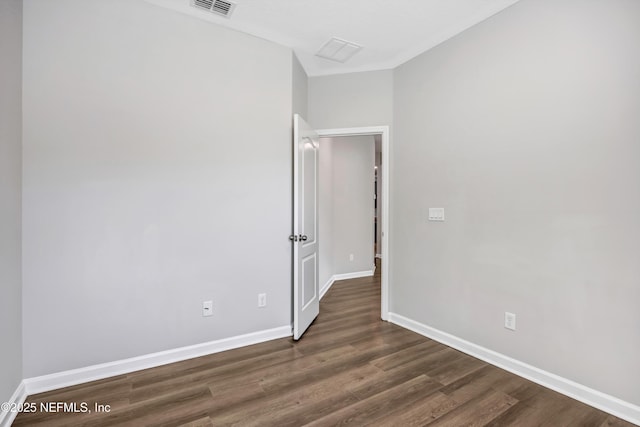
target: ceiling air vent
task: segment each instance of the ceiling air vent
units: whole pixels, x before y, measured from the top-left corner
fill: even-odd
[[[229,17],[233,11],[236,5],[230,2],[222,0],[192,0],[192,5],[197,8],[211,12],[225,17]]]
[[[327,42],[326,42],[320,50],[315,54],[317,56],[337,62],[344,63],[361,50],[362,46],[361,45],[334,37]]]

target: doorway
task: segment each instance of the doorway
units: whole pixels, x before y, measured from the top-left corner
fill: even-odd
[[[369,136],[374,138],[379,144],[380,160],[377,172],[377,198],[376,202],[378,211],[376,226],[380,229],[377,240],[374,234],[374,241],[376,240],[377,251],[372,251],[374,256],[380,255],[382,268],[381,277],[381,320],[388,320],[389,271],[389,178],[389,126],[377,126],[375,127],[346,128],[336,129],[325,129],[316,131],[321,138],[333,138],[357,136]],[[321,294],[322,295],[329,289],[326,287]],[[375,206],[372,200],[371,207]]]

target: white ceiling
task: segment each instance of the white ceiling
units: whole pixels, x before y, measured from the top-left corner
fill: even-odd
[[[238,4],[230,18],[221,17],[192,7],[189,0],[146,0],[151,3],[190,15],[284,45],[293,49],[308,74],[314,76],[395,68],[399,65],[508,7],[520,0],[228,0]],[[337,37],[363,46],[362,50],[344,64],[317,57],[315,53],[332,37]]]

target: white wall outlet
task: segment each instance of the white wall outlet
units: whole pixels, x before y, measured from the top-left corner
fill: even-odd
[[[203,301],[202,306],[202,316],[205,317],[212,316],[213,314],[213,302],[211,301]]]
[[[354,261],[354,254],[350,254],[349,257],[349,261]]]
[[[504,323],[504,327],[511,330],[516,330],[516,314],[508,312],[505,312]]]
[[[266,293],[261,293],[259,294],[258,295],[258,307],[261,308],[266,307],[267,305]]]
[[[443,221],[445,220],[444,213],[444,208],[429,208],[428,219],[430,221]]]

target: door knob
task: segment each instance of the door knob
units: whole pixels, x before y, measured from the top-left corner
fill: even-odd
[[[298,236],[296,235],[290,235],[289,238],[289,240],[294,242],[298,241]]]
[[[302,241],[307,241],[308,239],[309,238],[305,235],[301,235],[299,239]]]

